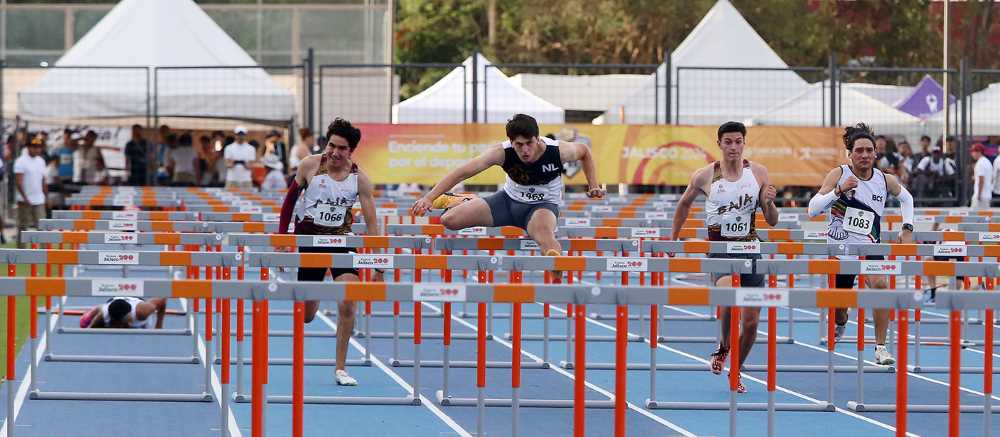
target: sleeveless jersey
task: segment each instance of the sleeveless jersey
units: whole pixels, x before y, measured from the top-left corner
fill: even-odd
[[[867,180],[858,179],[860,184],[850,193],[844,193],[831,205],[830,209],[827,241],[831,243],[850,243],[861,244],[880,243],[881,217],[884,211],[887,195],[887,188],[885,174],[878,169],[874,167],[872,177]],[[843,184],[846,179],[854,174],[848,165],[841,165],[842,173],[837,185]]]
[[[712,183],[705,202],[706,222],[710,241],[756,241],[758,238],[755,227],[755,217],[759,202],[760,185],[753,173],[749,161],[744,159],[742,171],[739,179],[735,181],[728,181],[723,174],[720,160],[714,163]]]
[[[502,143],[505,154],[502,167],[507,175],[504,190],[512,199],[518,202],[530,204],[545,203],[561,204],[564,189],[562,177],[563,166],[560,156],[558,142],[545,137],[540,137],[546,147],[541,157],[533,163],[523,163],[509,140]]]
[[[117,297],[109,300],[103,305],[101,307],[101,317],[103,318],[105,326],[110,326],[111,322],[111,318],[108,309],[111,303],[116,300],[125,300],[130,304],[131,308],[128,316],[130,321],[128,325],[129,328],[138,329],[144,329],[149,327],[148,323],[149,319],[141,321],[138,320],[136,314],[137,305],[143,301],[142,299],[131,297]]]
[[[295,205],[294,213],[296,221],[296,229],[308,228],[310,234],[333,235],[344,235],[350,233],[353,222],[352,208],[358,197],[358,168],[353,163],[350,174],[342,181],[334,180],[326,171],[326,159],[322,158],[316,173],[307,184]]]

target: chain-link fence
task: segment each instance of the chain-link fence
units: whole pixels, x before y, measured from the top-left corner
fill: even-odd
[[[481,85],[476,90],[481,100],[480,120],[489,123],[502,123],[516,112],[525,112],[534,115],[540,120],[557,123],[590,123],[597,119],[602,122],[613,123],[621,122],[621,113],[613,109],[628,103],[651,111],[656,119],[655,111],[663,100],[657,101],[658,93],[643,93],[645,87],[657,88],[657,64],[623,64],[619,65],[597,64],[489,64],[476,76]],[[654,123],[661,122],[666,119],[661,115]]]
[[[828,71],[822,67],[778,68],[737,68],[677,67],[672,86],[673,121],[679,124],[720,124],[730,120],[773,125],[824,125],[824,117],[829,106],[828,94],[824,81],[827,77]]]
[[[389,64],[367,65],[363,64],[323,65],[319,66],[318,126],[324,126],[335,117],[344,117],[354,122],[371,123],[463,123],[471,121],[467,109],[472,107],[466,83],[466,68],[461,64],[435,63],[415,64]]]

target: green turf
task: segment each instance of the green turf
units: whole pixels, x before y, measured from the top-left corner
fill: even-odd
[[[16,312],[16,329],[15,356],[27,339],[30,320],[30,315],[29,306],[30,298],[26,297],[17,297],[15,306]],[[0,358],[0,377],[6,376],[6,370],[7,326],[7,297],[0,297]],[[16,276],[29,276],[30,270],[29,265],[17,265]],[[11,248],[15,247],[13,243],[9,243],[5,245],[0,245],[0,248]],[[41,275],[45,274],[44,267],[40,265],[38,273]],[[41,306],[44,306],[44,298],[40,298],[37,303]]]

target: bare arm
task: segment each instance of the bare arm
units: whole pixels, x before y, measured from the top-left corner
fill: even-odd
[[[707,174],[706,167],[697,171],[693,176],[691,181],[683,194],[676,207],[674,214],[671,231],[671,240],[678,241],[681,230],[689,215],[690,209],[694,202],[700,194],[704,193],[703,187],[706,181]]]
[[[580,161],[588,184],[588,189],[597,189],[599,186],[596,174],[596,167],[590,147],[587,144],[559,141],[560,157],[563,162]]]
[[[770,185],[768,171],[764,166],[754,163],[752,167],[752,171],[757,178],[761,189],[759,194],[760,204],[764,216],[767,223],[772,226],[776,225],[779,217],[779,213],[774,201],[776,194],[774,187]]]
[[[136,316],[139,321],[145,321],[154,313],[158,314],[155,329],[162,329],[166,312],[166,298],[154,298],[146,302],[138,303],[136,310]]]
[[[435,199],[454,187],[456,185],[494,165],[502,165],[504,158],[504,153],[500,144],[492,147],[483,153],[450,172],[442,178],[440,182],[433,187],[424,197],[431,200]]]
[[[358,180],[358,195],[361,206],[361,212],[366,224],[366,235],[379,235],[379,229],[375,205],[373,185],[367,175],[359,171]]]

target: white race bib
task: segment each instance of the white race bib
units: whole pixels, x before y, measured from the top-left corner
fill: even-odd
[[[845,231],[857,234],[868,235],[871,233],[875,219],[875,215],[873,212],[865,211],[860,209],[848,207],[843,218],[843,228]]]
[[[750,226],[749,217],[745,215],[727,215],[722,217],[721,230],[721,235],[724,237],[738,238],[747,236],[750,232]]]
[[[343,225],[347,213],[348,215],[348,208],[346,207],[329,204],[325,204],[321,203],[315,207],[314,211],[313,218],[315,224],[327,227],[337,227]]]
[[[551,200],[549,195],[544,187],[517,187],[518,196],[518,200],[522,202],[538,202]]]

